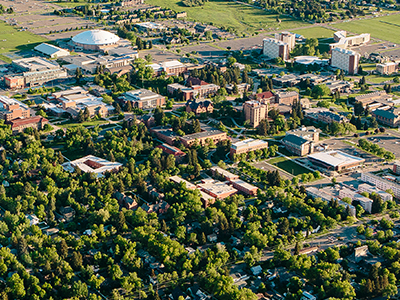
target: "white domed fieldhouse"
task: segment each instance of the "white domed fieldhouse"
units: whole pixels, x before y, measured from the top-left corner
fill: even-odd
[[[109,45],[114,44],[118,42],[120,38],[116,35],[110,32],[102,30],[89,30],[78,34],[72,38],[72,40],[75,44],[84,45],[95,45],[99,46],[104,45]]]

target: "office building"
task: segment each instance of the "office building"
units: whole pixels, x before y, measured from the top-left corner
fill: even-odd
[[[243,109],[245,116],[246,121],[249,121],[250,125],[254,128],[258,127],[259,123],[267,117],[268,111],[268,106],[257,101],[252,100],[250,101],[246,101],[243,105]]]
[[[251,151],[260,150],[267,148],[268,148],[268,142],[262,140],[258,140],[250,138],[232,144],[230,150],[230,154],[232,158],[234,154],[238,154],[247,153]]]
[[[286,43],[276,39],[272,38],[265,38],[263,41],[263,54],[269,58],[274,59],[279,57],[285,60],[289,59],[289,45]]]
[[[375,193],[379,195],[383,201],[391,201],[393,200],[393,196],[390,194],[386,192],[379,189],[375,186],[370,185],[366,183],[362,184],[361,183],[358,187],[359,192],[361,193],[363,192],[367,192],[368,194]]]
[[[74,172],[75,168],[79,168],[82,172],[89,173],[93,173],[99,178],[104,177],[104,173],[109,172],[115,172],[119,170],[123,165],[117,162],[111,162],[105,159],[97,157],[92,155],[89,155],[73,161],[67,162],[62,165],[65,171]]]
[[[296,35],[292,33],[285,31],[280,33],[275,33],[275,39],[283,42],[287,44],[289,52],[293,50],[295,46],[296,39]]]
[[[19,118],[29,118],[31,115],[31,109],[25,104],[12,98],[6,97],[8,96],[0,96],[0,118],[6,121],[8,121]]]
[[[393,193],[396,198],[400,198],[400,185],[395,181],[380,177],[371,173],[362,173],[361,176],[361,180],[368,183],[375,185],[378,189],[384,191],[389,190],[389,189],[393,191]]]
[[[335,48],[332,50],[331,65],[331,66],[342,70],[348,73],[349,74],[357,74],[358,70],[358,64],[361,56],[357,52],[340,48]]]
[[[347,118],[331,111],[327,110],[328,111],[323,111],[319,112],[317,116],[317,120],[324,123],[331,124],[332,122],[345,123],[349,121]]]
[[[132,103],[132,107],[138,108],[141,109],[149,109],[165,105],[165,97],[146,89],[139,89],[137,90],[129,91],[123,94],[123,100],[125,103],[129,101]]]
[[[27,128],[33,128],[39,130],[45,129],[44,128],[44,126],[50,122],[45,118],[40,116],[36,116],[32,117],[22,118],[13,119],[5,122],[10,125],[11,125],[11,129],[13,134],[17,134],[22,132]]]
[[[330,171],[334,171],[339,172],[345,171],[359,167],[365,162],[365,159],[359,158],[340,151],[330,150],[332,151],[321,152],[308,155],[308,159],[314,164],[318,166],[322,167]]]

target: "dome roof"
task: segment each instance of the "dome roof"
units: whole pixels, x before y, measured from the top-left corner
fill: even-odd
[[[118,42],[120,38],[114,34],[110,32],[102,30],[90,30],[79,33],[71,39],[75,43],[90,45],[99,45],[112,44]]]

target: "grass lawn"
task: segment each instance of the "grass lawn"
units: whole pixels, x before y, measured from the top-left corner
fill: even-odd
[[[365,63],[360,65],[362,66],[362,67],[364,71],[371,71],[376,69],[376,64],[370,63]]]
[[[102,120],[93,120],[95,121],[91,121],[80,123],[66,123],[57,125],[58,127],[65,128],[69,128],[76,127],[80,126],[87,127],[108,123],[108,121]]]
[[[77,6],[83,5],[87,5],[88,3],[89,2],[85,1],[80,0],[76,2],[74,1],[55,1],[51,2],[51,3],[64,7],[69,8],[73,8]]]
[[[279,168],[284,170],[289,173],[295,176],[305,173],[310,173],[310,170],[307,169],[288,159],[284,157],[279,157],[271,159],[267,162]]]
[[[293,30],[292,32],[302,35],[306,38],[332,38],[333,36],[334,31],[333,30],[318,26],[319,27],[313,27],[305,29]]]
[[[26,50],[31,49],[39,43],[47,41],[47,39],[27,31],[18,31],[18,29],[10,25],[9,25],[2,21],[0,21],[0,53],[5,53],[13,51],[22,50]]]
[[[188,20],[194,20],[206,23],[212,23],[217,26],[223,26],[235,28],[240,33],[246,32],[251,33],[261,29],[271,30],[272,29],[276,30],[278,29],[283,30],[307,25],[308,24],[283,15],[278,18],[282,21],[280,25],[276,20],[277,15],[271,14],[263,10],[248,6],[234,2],[220,1],[212,1],[206,2],[204,6],[200,7],[187,7],[183,6],[181,0],[146,0],[146,4],[159,6],[172,9],[176,11],[186,11],[188,15]]]
[[[336,28],[345,30],[354,33],[370,33],[372,37],[380,39],[389,41],[400,44],[400,19],[398,15],[392,15],[388,16],[362,20],[357,20],[335,24],[333,26]]]
[[[394,78],[390,76],[371,75],[365,77],[367,81],[369,81],[375,83],[382,83],[386,81],[390,81]]]

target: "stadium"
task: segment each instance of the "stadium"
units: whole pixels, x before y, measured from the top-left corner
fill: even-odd
[[[110,32],[102,30],[89,30],[80,33],[73,37],[72,40],[73,43],[76,48],[80,48],[84,50],[99,50],[105,46],[115,45],[119,42],[120,38],[116,35]]]

